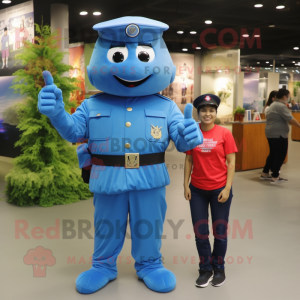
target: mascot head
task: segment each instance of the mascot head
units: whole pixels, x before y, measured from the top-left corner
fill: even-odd
[[[141,17],[124,17],[97,24],[92,28],[97,30],[99,35],[87,70],[89,79],[92,85],[100,90],[109,94],[126,97],[143,96],[154,94],[159,92],[166,88],[175,79],[176,68],[173,63],[165,43],[162,37],[163,31],[168,30],[168,25],[157,21]]]

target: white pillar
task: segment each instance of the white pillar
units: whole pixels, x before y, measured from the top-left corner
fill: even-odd
[[[199,71],[201,64],[201,52],[199,51],[195,51],[194,54],[194,96],[193,100],[197,98],[197,97],[201,95],[201,75]],[[197,110],[195,109],[193,109],[193,116],[196,121],[198,121]]]
[[[51,31],[53,32],[57,30],[59,39],[61,39],[58,43],[60,50],[60,51],[69,53],[69,14],[68,5],[57,3],[53,4],[51,4]],[[62,62],[66,64],[69,64],[69,55],[65,54],[63,59]],[[66,72],[62,75],[68,77],[70,73]]]
[[[243,81],[244,75],[242,71],[241,73],[240,58],[240,49],[237,49],[237,60],[236,60],[238,72],[234,72],[234,80],[233,85],[234,83],[233,91],[234,89],[233,102],[233,109],[240,105],[239,104],[241,100],[240,98],[241,96],[241,90],[240,83],[242,79]],[[241,107],[243,107],[242,105]]]

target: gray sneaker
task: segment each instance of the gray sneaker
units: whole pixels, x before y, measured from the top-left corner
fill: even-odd
[[[288,180],[280,177],[276,180],[271,180],[270,182],[271,184],[284,183],[288,182]]]
[[[270,175],[266,176],[262,176],[261,174],[260,179],[263,180],[271,180],[272,176]]]

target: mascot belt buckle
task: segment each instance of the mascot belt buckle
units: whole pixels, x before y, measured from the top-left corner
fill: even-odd
[[[125,168],[139,168],[139,153],[126,153],[125,156]]]

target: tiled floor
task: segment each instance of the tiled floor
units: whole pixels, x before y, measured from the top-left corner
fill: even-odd
[[[236,300],[271,299],[299,299],[300,241],[300,142],[289,142],[289,162],[283,166],[281,175],[289,179],[289,183],[276,186],[259,180],[260,170],[255,170],[236,173],[233,188],[234,196],[231,208],[229,242],[226,263],[227,282],[221,287],[217,288],[210,286],[204,289],[196,288],[194,284],[198,274],[197,267],[197,253],[193,237],[189,239],[189,235],[193,235],[188,201],[183,198],[183,171],[180,167],[184,160],[184,155],[174,151],[167,154],[171,183],[167,188],[167,198],[168,208],[164,231],[166,237],[163,241],[162,250],[165,266],[174,272],[177,278],[177,285],[175,290],[167,294],[154,293],[145,286],[143,282],[138,280],[134,268],[134,263],[131,257],[131,244],[129,239],[126,240],[118,262],[119,277],[97,293],[88,296],[77,293],[75,289],[75,281],[78,274],[90,268],[89,261],[93,251],[93,239],[84,236],[81,240],[78,235],[79,220],[84,220],[92,226],[89,232],[93,236],[93,205],[92,199],[73,204],[48,208],[36,207],[21,208],[0,200],[0,234],[1,238],[0,251],[0,299],[8,300],[28,299],[32,300],[73,299],[154,299],[208,299]],[[33,277],[33,265],[26,265],[23,260],[28,250],[35,248],[40,246],[51,250],[57,262],[52,266],[47,266],[45,277]],[[31,231],[34,227],[40,227],[44,230],[55,225],[57,219],[60,235],[58,239],[51,239],[45,233],[41,239],[33,238]],[[10,159],[0,158],[0,191],[4,190],[4,176],[12,166]],[[76,236],[72,240],[62,236],[62,228],[67,220],[73,221]],[[29,227],[26,231],[28,238],[15,236],[17,221]],[[237,237],[234,233],[238,223],[243,228],[249,224],[248,230],[244,236],[237,231]],[[172,222],[176,224],[181,220],[183,221],[176,237],[171,226]],[[252,229],[253,238],[250,233]]]

